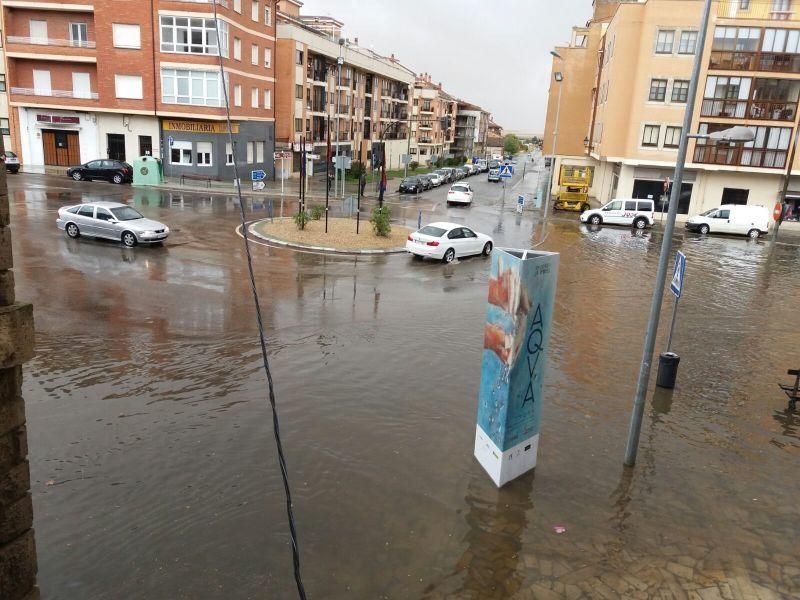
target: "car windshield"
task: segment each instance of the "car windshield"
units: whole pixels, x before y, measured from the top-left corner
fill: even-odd
[[[114,208],[110,209],[114,216],[118,221],[127,221],[145,218],[139,212],[132,208],[125,206],[127,207],[122,207]]]
[[[700,216],[709,216],[717,212],[717,208],[713,208],[715,209],[712,209],[702,213],[701,214]]]
[[[451,189],[452,192],[466,192],[469,190],[464,186],[453,186]]]
[[[441,228],[429,225],[422,228],[417,233],[433,237],[440,237],[445,234],[446,230]]]
[[[16,158],[17,156],[14,152],[8,151],[6,151],[5,154],[8,157],[12,158]]]
[[[416,182],[417,180],[417,178],[406,178],[401,182],[404,184],[411,184]]]

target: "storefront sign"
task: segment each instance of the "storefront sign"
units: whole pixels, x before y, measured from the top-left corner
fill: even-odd
[[[166,131],[173,131],[191,133],[228,134],[228,127],[226,122],[213,122],[195,121],[173,120],[167,119],[163,121],[163,129]],[[232,134],[239,134],[239,123],[231,123]]]
[[[47,115],[45,114],[37,114],[37,122],[43,123],[64,124],[80,124],[80,118],[76,116]]]

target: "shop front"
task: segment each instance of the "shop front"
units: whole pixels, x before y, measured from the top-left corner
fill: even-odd
[[[268,121],[232,122],[233,144],[230,143],[227,123],[223,121],[208,121],[161,118],[160,136],[164,157],[164,169],[166,177],[204,177],[216,180],[234,180],[234,155],[238,166],[238,174],[243,181],[249,179],[251,170],[265,170],[269,179],[274,176],[274,122]]]
[[[30,172],[43,172],[47,167],[61,169],[87,162],[100,157],[97,141],[97,115],[93,113],[83,113],[32,108],[19,107],[20,139],[23,168]]]
[[[670,169],[643,167],[634,168],[633,191],[631,197],[639,199],[651,199],[655,201],[656,211],[665,213],[668,209],[669,195],[671,191],[671,181],[674,174],[674,169]],[[677,214],[689,214],[693,190],[697,172],[686,170],[684,174],[678,202]]]

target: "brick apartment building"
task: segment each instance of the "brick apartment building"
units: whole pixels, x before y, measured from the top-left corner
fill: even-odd
[[[300,15],[302,3],[296,0],[281,0],[278,4],[277,49],[276,137],[279,149],[293,149],[303,136],[321,158],[312,162],[310,170],[324,170],[328,123],[331,129],[330,137],[334,152],[338,144],[338,153],[366,164],[378,165],[381,155],[381,142],[385,144],[386,168],[397,168],[401,166],[402,155],[409,151],[408,124],[411,85],[415,75],[392,56],[385,57],[358,45],[358,40],[347,40],[342,37],[342,23],[330,17]],[[292,172],[299,173],[301,156],[295,149],[293,156]],[[338,64],[341,56],[341,74]]]
[[[12,137],[9,147],[19,153],[27,170],[59,169],[98,158],[128,160],[147,153],[162,158],[167,176],[192,173],[220,179],[233,177],[232,159],[234,152],[243,171],[256,167],[273,171],[275,72],[275,0],[83,0],[79,3],[20,0],[1,0]],[[234,148],[228,143],[219,57],[221,52],[227,76],[225,86],[230,101],[235,139]]]
[[[413,85],[413,90],[411,156],[421,165],[426,165],[440,158],[446,159],[451,157],[451,147],[455,140],[455,131],[457,104],[456,100],[442,89],[442,83],[433,83],[429,74],[424,73],[417,76]]]

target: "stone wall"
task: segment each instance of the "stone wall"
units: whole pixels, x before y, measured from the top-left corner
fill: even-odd
[[[37,564],[33,529],[33,511],[30,490],[30,478],[24,401],[22,395],[22,364],[33,356],[34,335],[32,306],[15,300],[8,198],[5,170],[0,163],[0,597],[4,600],[32,600],[39,597],[36,581]]]

